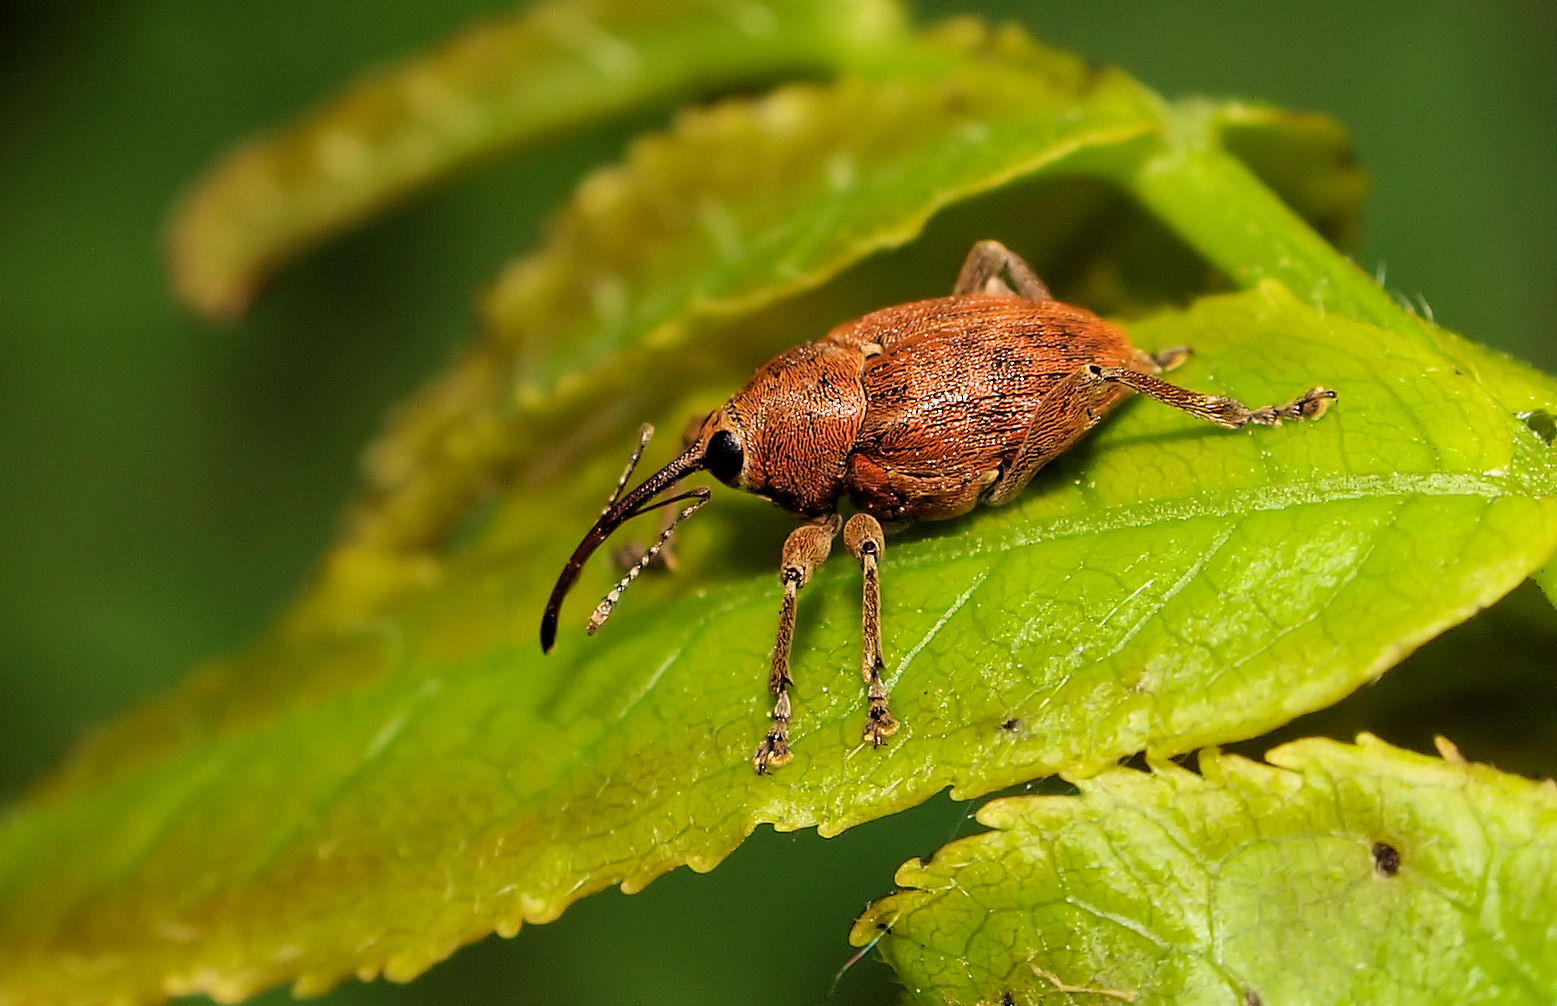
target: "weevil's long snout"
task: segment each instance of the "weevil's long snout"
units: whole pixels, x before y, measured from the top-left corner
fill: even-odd
[[[682,479],[704,466],[704,447],[696,442],[675,459],[624,496],[622,490],[636,465],[652,432],[652,427],[645,425],[640,441],[615,491],[601,515],[573,552],[555,584],[543,614],[540,630],[540,639],[543,652],[549,652],[554,646],[561,604],[576,581],[584,564],[602,543],[625,521],[647,511],[693,497],[698,499],[677,518],[677,523],[707,500],[709,490],[701,488],[656,502],[654,498],[672,487]],[[669,538],[668,527],[655,545],[629,573],[602,605],[608,611],[616,596]],[[597,610],[597,619],[591,623],[591,633],[604,618]]]

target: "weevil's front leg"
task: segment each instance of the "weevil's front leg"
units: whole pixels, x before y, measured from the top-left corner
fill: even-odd
[[[1027,262],[996,240],[984,240],[975,244],[966,257],[954,289],[954,295],[971,295],[1018,296],[1035,301],[1053,300],[1049,290]],[[1015,287],[1007,283],[1005,277],[1009,277]]]
[[[886,737],[897,730],[898,724],[888,709],[888,694],[881,677],[884,666],[881,643],[880,614],[879,561],[884,549],[883,529],[877,519],[862,512],[852,516],[844,527],[843,536],[845,544],[862,565],[863,579],[861,674],[867,686],[868,712],[863,737],[875,746],[883,745]]]
[[[1196,417],[1227,428],[1240,428],[1248,424],[1275,425],[1283,420],[1317,419],[1337,396],[1335,391],[1316,386],[1285,405],[1251,408],[1232,398],[1201,393],[1177,386],[1158,377],[1125,368],[1115,368],[1089,364],[1078,369],[1056,384],[1040,401],[1025,438],[1010,466],[993,482],[984,499],[993,504],[1005,503],[1022,490],[1044,464],[1070,447],[1106,416],[1120,394],[1119,388],[1129,388]],[[1184,352],[1169,351],[1155,358],[1160,365],[1173,366],[1183,358]]]
[[[756,751],[753,761],[757,773],[766,774],[771,768],[789,761],[788,727],[791,716],[789,688],[793,681],[790,671],[790,659],[798,591],[808,582],[813,572],[828,556],[842,520],[833,513],[818,521],[797,527],[786,539],[781,556],[780,578],[784,593],[769,679],[769,690],[775,699],[771,726]]]

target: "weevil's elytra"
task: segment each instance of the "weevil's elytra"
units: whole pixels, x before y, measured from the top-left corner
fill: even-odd
[[[864,573],[861,672],[868,702],[862,737],[878,747],[898,728],[882,678],[879,572],[886,551],[882,523],[946,519],[1014,498],[1043,466],[1077,442],[1134,392],[1228,429],[1320,417],[1337,393],[1317,386],[1284,405],[1251,409],[1234,399],[1186,390],[1156,376],[1183,361],[1184,346],[1151,355],[1134,348],[1123,331],[1081,308],[1056,302],[1028,264],[996,241],[983,241],[971,249],[951,296],[884,308],[782,353],[759,369],[747,385],[690,431],[682,454],[624,496],[623,491],[647,440],[648,428],[601,516],[576,548],[553,589],[540,626],[543,650],[553,646],[561,604],[587,559],[625,520],[653,509],[685,504],[592,614],[589,632],[602,626],[624,589],[664,547],[676,525],[708,501],[708,488],[674,492],[681,480],[698,469],[809,519],[787,537],[780,555],[781,610],[768,678],[774,706],[770,726],[752,761],[761,774],[790,759],[790,655],[798,594],[827,556],[839,531]],[[844,523],[837,510],[846,497],[857,511]]]

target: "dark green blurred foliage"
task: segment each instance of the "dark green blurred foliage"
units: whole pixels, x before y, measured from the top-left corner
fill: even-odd
[[[231,143],[308,105],[364,69],[415,49],[494,7],[476,0],[392,7],[353,0],[317,0],[313,4],[13,5],[0,19],[0,225],[0,471],[0,795],[13,795],[52,764],[78,733],[256,632],[306,576],[353,487],[355,459],[387,408],[434,370],[472,329],[474,295],[505,260],[530,245],[546,215],[589,165],[615,157],[632,133],[664,120],[666,109],[570,138],[534,161],[494,163],[329,247],[285,274],[247,319],[224,329],[198,322],[174,305],[162,272],[161,229],[177,192]],[[920,4],[925,19],[970,9],[1025,20],[1042,39],[1118,64],[1165,93],[1243,96],[1331,112],[1347,123],[1375,182],[1358,261],[1447,326],[1553,370],[1557,221],[1557,69],[1548,58],[1557,12],[1548,2],[1250,5],[1208,2],[1174,4]],[[678,870],[632,898],[613,892],[579,904],[556,923],[471,949],[408,987],[356,986],[335,993],[341,1001],[816,1002],[847,957],[847,924],[869,899],[889,890],[895,865],[970,829],[965,807],[943,800],[833,840],[762,833],[709,877]],[[1556,721],[1557,701],[1540,673],[1557,640],[1552,611],[1525,595],[1513,611],[1430,646],[1356,705],[1297,729],[1370,730],[1421,749],[1434,729],[1460,738],[1467,755],[1535,775],[1554,771],[1498,739]],[[1405,676],[1451,669],[1495,676],[1513,667],[1508,694],[1469,709],[1446,686],[1413,693]],[[890,1001],[892,980],[883,965],[866,959],[839,983],[839,1001]],[[1502,626],[1522,641],[1502,646]]]

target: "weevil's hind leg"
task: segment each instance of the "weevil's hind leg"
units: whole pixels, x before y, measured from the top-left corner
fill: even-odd
[[[1180,387],[1153,375],[1141,373],[1125,368],[1112,368],[1090,365],[1083,368],[1090,382],[1126,387],[1208,422],[1231,429],[1236,429],[1251,424],[1271,426],[1278,425],[1284,420],[1292,421],[1320,418],[1337,395],[1335,391],[1317,386],[1285,404],[1251,408],[1236,399],[1197,392]]]
[[[1286,404],[1252,409],[1235,399],[1206,394],[1179,387],[1153,375],[1128,369],[1086,365],[1068,375],[1043,396],[1013,462],[992,484],[984,499],[993,504],[1005,503],[1024,488],[1042,466],[1076,442],[1104,418],[1124,387],[1209,422],[1234,430],[1249,424],[1276,425],[1282,421],[1319,418],[1337,393],[1317,386]],[[1153,358],[1165,369],[1180,363],[1188,351],[1169,350]]]
[[[771,727],[755,752],[753,763],[757,772],[762,775],[789,760],[788,726],[791,716],[789,688],[793,681],[790,671],[790,660],[798,592],[809,580],[813,572],[828,556],[842,520],[833,513],[818,521],[797,527],[786,539],[781,556],[780,578],[784,592],[779,624],[770,668],[769,689],[774,698]]]
[[[884,531],[876,518],[862,512],[852,516],[844,527],[843,538],[848,549],[861,563],[863,575],[862,630],[862,652],[861,673],[867,688],[868,710],[863,737],[875,746],[883,745],[886,737],[898,730],[898,723],[888,709],[888,694],[881,677],[884,666],[881,643],[880,614],[879,561],[884,550]]]
[[[973,295],[1016,296],[1035,301],[1045,301],[1053,299],[1047,287],[1026,261],[996,240],[984,240],[976,243],[967,255],[954,288],[954,295]],[[1006,281],[1006,276],[1012,281],[1009,285]]]

